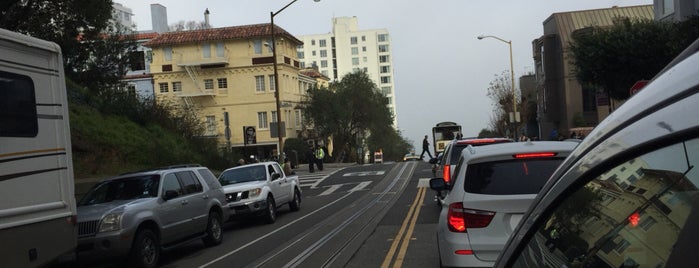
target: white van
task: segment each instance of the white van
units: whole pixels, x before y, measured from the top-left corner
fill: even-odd
[[[75,249],[77,239],[76,220],[76,204],[74,194],[74,180],[66,90],[61,52],[57,44],[9,31],[0,28],[0,240],[2,244],[0,258],[3,267],[31,267],[44,265]]]

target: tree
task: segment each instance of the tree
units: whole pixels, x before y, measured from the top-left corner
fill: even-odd
[[[181,20],[176,23],[171,24],[168,28],[172,31],[179,31],[194,30],[198,30],[210,28],[210,25],[207,25],[205,21],[201,21],[197,22],[192,20],[188,21]]]
[[[53,1],[31,0],[17,0],[13,1],[3,1],[0,5],[0,27],[57,43],[61,47],[66,76],[78,83],[96,91],[104,87],[114,88],[125,72],[130,60],[129,53],[135,50],[135,41],[127,35],[126,27],[111,24],[112,12],[112,0],[71,0]]]
[[[378,138],[364,137],[368,133],[372,135],[381,135],[393,132],[392,127],[393,116],[387,106],[388,102],[387,98],[378,92],[378,88],[365,72],[354,72],[343,77],[341,81],[331,84],[329,89],[316,87],[309,89],[307,98],[302,105],[303,112],[308,124],[312,126],[321,138],[332,137],[334,145],[349,154],[355,151],[363,138],[369,138],[375,141],[383,140]],[[376,147],[370,149],[389,148],[379,144],[371,144]],[[342,156],[342,152],[334,155],[336,159]],[[343,149],[343,145],[350,145]]]
[[[517,101],[516,106],[521,107],[518,99],[518,94],[516,94],[514,100],[512,95],[513,87],[510,72],[504,70],[501,75],[496,75],[493,81],[490,82],[490,86],[487,90],[487,95],[493,102],[493,113],[491,116],[489,126],[492,131],[502,136],[507,136],[508,130],[511,131],[519,127],[519,123],[512,124],[509,120],[509,113],[513,111],[513,101]],[[524,111],[518,110],[521,114],[525,114]],[[514,133],[509,134],[514,136]]]
[[[576,68],[576,76],[584,88],[607,92],[610,97],[617,100],[623,100],[629,98],[629,90],[636,81],[651,79],[678,54],[699,36],[699,21],[696,17],[685,21],[676,23],[637,19],[619,18],[611,27],[592,27],[576,31],[573,35],[573,40],[570,45]]]

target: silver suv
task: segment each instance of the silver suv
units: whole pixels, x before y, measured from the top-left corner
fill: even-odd
[[[125,174],[102,181],[93,187],[78,204],[78,247],[76,251],[76,259],[99,257],[113,257],[128,256],[129,266],[146,267],[153,267],[157,266],[161,251],[197,239],[202,239],[205,244],[210,246],[220,244],[222,240],[222,220],[229,217],[223,208],[226,204],[225,196],[218,181],[208,168],[194,165],[168,167]]]

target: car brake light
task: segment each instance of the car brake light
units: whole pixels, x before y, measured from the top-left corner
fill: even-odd
[[[473,255],[473,250],[456,250],[454,253],[458,255]]]
[[[446,184],[450,184],[451,182],[450,169],[450,165],[444,165],[443,172],[443,180],[444,180]]]
[[[530,158],[540,158],[553,157],[557,155],[557,153],[553,152],[542,152],[538,153],[532,153],[516,154],[512,156],[517,159]]]
[[[488,226],[494,217],[495,212],[470,209],[464,209],[462,202],[450,204],[448,208],[448,226],[451,232],[466,232],[467,228],[483,228]]]

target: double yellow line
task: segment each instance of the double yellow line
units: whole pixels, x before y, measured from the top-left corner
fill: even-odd
[[[413,202],[406,217],[387,254],[381,266],[381,268],[395,267],[393,268],[401,267],[406,254],[409,243],[412,236],[417,219],[419,215],[422,203],[427,190],[427,187],[419,187],[416,198]],[[395,260],[392,267],[390,264],[394,257],[395,254]],[[400,244],[400,250],[397,249]]]

